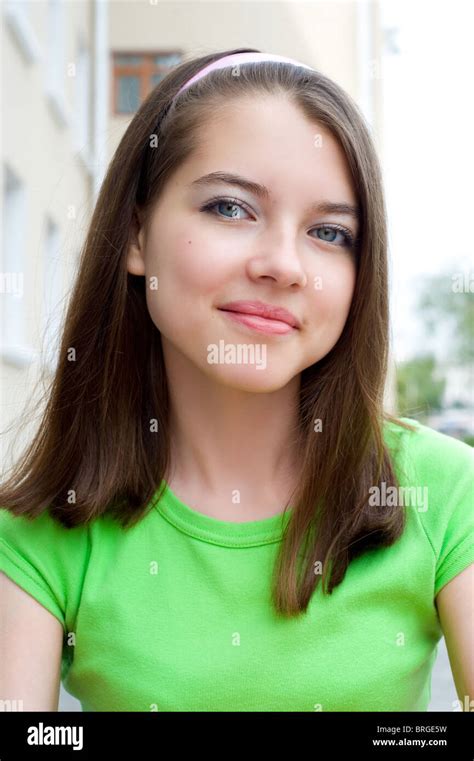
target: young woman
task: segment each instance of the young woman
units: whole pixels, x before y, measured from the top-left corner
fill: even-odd
[[[240,48],[197,58],[175,68],[150,94],[130,123],[110,165],[94,211],[69,306],[49,400],[37,437],[0,492],[0,563],[5,624],[1,637],[6,654],[1,699],[22,699],[24,710],[56,710],[60,679],[87,711],[414,711],[428,708],[431,672],[441,634],[446,636],[460,702],[472,699],[473,453],[469,446],[407,418],[393,418],[383,407],[389,336],[385,206],[379,164],[369,132],[356,105],[338,85],[303,63]]]

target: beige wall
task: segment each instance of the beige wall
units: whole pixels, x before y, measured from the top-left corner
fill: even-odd
[[[359,34],[356,2],[325,2],[272,2],[253,0],[249,2],[164,1],[155,2],[148,3],[118,2],[112,4],[110,11],[110,45],[113,50],[127,51],[158,48],[183,50],[186,57],[207,54],[214,51],[248,46],[300,60],[334,78],[353,98],[358,99],[364,78],[360,63]],[[128,121],[128,117],[113,117],[111,123],[110,156],[112,154]],[[369,37],[374,40],[379,34],[377,28],[377,3],[369,3],[368,15],[363,20],[364,27],[370,24]],[[375,90],[371,99],[377,100],[380,94]]]
[[[49,217],[57,227],[59,246],[55,263],[58,279],[65,294],[71,280],[77,255],[91,210],[92,172],[90,146],[79,143],[77,135],[78,64],[78,46],[80,41],[91,49],[93,45],[93,4],[89,0],[64,4],[62,22],[56,31],[52,31],[48,3],[38,0],[25,5],[17,2],[2,4],[1,42],[2,46],[1,94],[3,115],[1,147],[3,177],[6,167],[21,181],[25,212],[21,216],[21,237],[4,240],[8,225],[2,214],[2,273],[8,258],[5,247],[18,246],[13,258],[22,263],[23,285],[22,307],[25,315],[25,332],[21,344],[11,345],[10,335],[3,333],[0,370],[1,392],[1,430],[17,417],[27,399],[42,367],[40,352],[44,347],[45,310],[43,295],[48,286],[44,257],[46,221]],[[59,37],[62,41],[53,69],[57,76],[59,96],[50,96],[49,58]],[[11,435],[0,438],[2,455],[6,458],[6,448],[12,441]],[[24,438],[25,431],[17,431],[14,436],[18,444]],[[2,293],[2,303],[7,297]]]

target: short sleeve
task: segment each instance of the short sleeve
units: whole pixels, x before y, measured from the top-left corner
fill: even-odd
[[[411,442],[409,449],[409,456],[415,472],[415,486],[427,487],[427,510],[417,512],[434,551],[436,561],[434,591],[435,596],[451,580],[474,561],[474,450],[466,443],[418,423],[416,432],[410,434]]]
[[[67,529],[54,520],[47,511],[36,517],[16,516],[4,508],[0,508],[0,570],[33,597],[59,620],[67,632],[69,620],[74,619],[82,585],[81,578],[87,556],[87,531],[82,527]]]

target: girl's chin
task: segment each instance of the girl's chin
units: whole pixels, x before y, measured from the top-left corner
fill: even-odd
[[[253,393],[268,393],[276,391],[286,386],[291,379],[288,375],[288,369],[279,373],[272,371],[267,367],[249,366],[245,367],[241,366],[240,367],[220,366],[210,373],[215,381],[226,387],[242,391]]]

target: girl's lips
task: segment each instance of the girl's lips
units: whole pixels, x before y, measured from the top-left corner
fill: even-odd
[[[299,321],[295,315],[282,306],[266,303],[259,300],[254,301],[248,300],[238,300],[240,301],[228,302],[217,308],[227,311],[232,311],[240,313],[258,316],[266,319],[285,323],[295,328],[299,329],[300,325]]]
[[[245,313],[220,309],[220,311],[227,315],[227,317],[234,321],[260,332],[272,335],[281,334],[285,334],[295,332],[295,329],[287,323],[277,320],[265,318],[257,315],[253,315]]]

